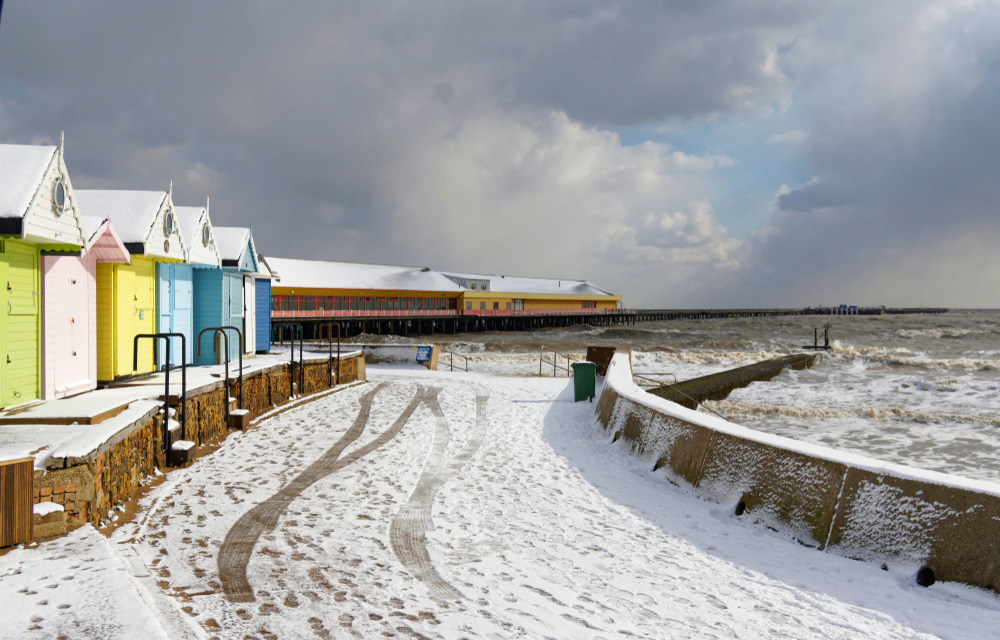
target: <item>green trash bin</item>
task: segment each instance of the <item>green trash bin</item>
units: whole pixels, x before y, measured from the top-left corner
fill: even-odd
[[[574,392],[575,402],[592,399],[595,395],[596,385],[596,371],[597,367],[596,363],[588,362],[579,362],[572,364],[574,383]]]

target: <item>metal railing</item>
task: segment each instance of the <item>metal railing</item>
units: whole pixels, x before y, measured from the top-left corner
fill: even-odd
[[[549,361],[545,359],[547,354],[551,354],[552,373],[553,377],[557,377],[559,369],[566,372],[566,377],[570,376],[572,372],[571,365],[574,361],[577,362],[581,361],[579,357],[569,355],[547,347],[541,346],[539,354],[539,375],[543,376],[543,365],[549,364]],[[558,363],[560,358],[564,358],[566,362],[565,366]]]
[[[696,407],[700,407],[711,413],[725,420],[730,421],[728,417],[725,416],[705,405],[705,401],[700,401],[675,387],[678,381],[676,374],[669,372],[637,372],[633,371],[632,376],[637,385],[641,381],[656,387],[668,387],[674,392],[686,398],[695,404]],[[664,384],[663,382],[651,377],[655,375],[662,376],[672,376],[673,382],[669,384]]]
[[[468,369],[469,357],[447,350],[442,350],[441,355],[447,354],[449,357],[449,361],[448,363],[451,371],[455,370],[454,361],[455,357],[461,358],[464,362],[464,371],[468,373]]]

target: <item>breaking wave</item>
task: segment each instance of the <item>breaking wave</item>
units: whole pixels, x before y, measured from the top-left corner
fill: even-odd
[[[731,421],[739,423],[771,418],[791,419],[800,421],[820,419],[844,419],[857,418],[882,422],[906,422],[932,424],[955,423],[995,427],[1000,427],[1000,416],[993,414],[972,414],[931,412],[907,409],[893,406],[860,406],[849,409],[822,407],[806,407],[726,401],[709,401],[704,403],[704,408],[725,416]]]

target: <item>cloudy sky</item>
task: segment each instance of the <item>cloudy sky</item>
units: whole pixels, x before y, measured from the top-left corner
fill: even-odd
[[[850,0],[823,2],[741,0],[598,2],[560,0],[448,1],[70,1],[4,0],[0,17],[0,141],[53,144],[65,130],[67,167],[76,188],[164,189],[173,178],[175,204],[197,205],[210,196],[215,225],[252,225],[258,249],[265,255],[428,266],[435,269],[588,279],[625,297],[626,306],[661,307],[793,306],[843,303],[1000,308],[1000,6],[996,1]]]

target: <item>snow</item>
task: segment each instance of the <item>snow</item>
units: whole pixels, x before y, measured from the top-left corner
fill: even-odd
[[[173,443],[171,446],[171,450],[182,451],[186,451],[191,449],[195,447],[195,443],[191,441],[181,440]]]
[[[47,146],[0,144],[0,218],[20,218],[24,216],[41,183],[44,174],[58,148],[53,146]]]
[[[81,215],[103,218],[110,218],[123,243],[146,242],[160,208],[168,194],[164,191],[98,190],[74,190]]]
[[[143,583],[142,572],[131,571],[121,550],[90,526],[85,526],[60,539],[39,544],[34,548],[15,549],[0,559],[0,602],[3,612],[3,623],[0,634],[4,639],[37,638],[90,638],[113,639],[141,638],[153,640],[195,636],[179,613],[164,616],[149,604],[155,585]],[[161,616],[170,622],[164,625]]]
[[[419,267],[395,266],[304,260],[268,257],[267,262],[280,276],[282,288],[359,289],[443,292],[460,292],[464,289],[439,273]]]
[[[612,294],[586,281],[549,278],[497,275],[468,274],[449,272],[441,272],[444,276],[464,282],[470,280],[488,280],[490,292],[512,293],[553,294],[594,295],[607,296]]]
[[[0,556],[0,598],[5,610],[3,638],[92,637],[110,638],[144,637],[379,637],[384,634],[447,638],[567,638],[629,636],[647,638],[855,638],[1000,637],[1000,601],[996,594],[949,582],[922,589],[913,582],[917,566],[901,560],[886,568],[803,547],[671,483],[665,469],[655,473],[597,423],[592,402],[572,403],[572,379],[432,371],[411,365],[366,367],[370,381],[269,413],[246,432],[233,433],[217,451],[171,473],[141,501],[139,515],[105,539],[88,526],[67,537]],[[286,505],[254,543],[245,572],[254,601],[227,600],[218,565],[221,545],[239,519],[275,502]]]
[[[250,229],[241,227],[222,227],[214,226],[213,229],[219,253],[223,260],[240,262],[249,243]]]
[[[34,515],[43,516],[62,511],[64,511],[63,505],[53,502],[46,502],[33,505],[33,511]]]

